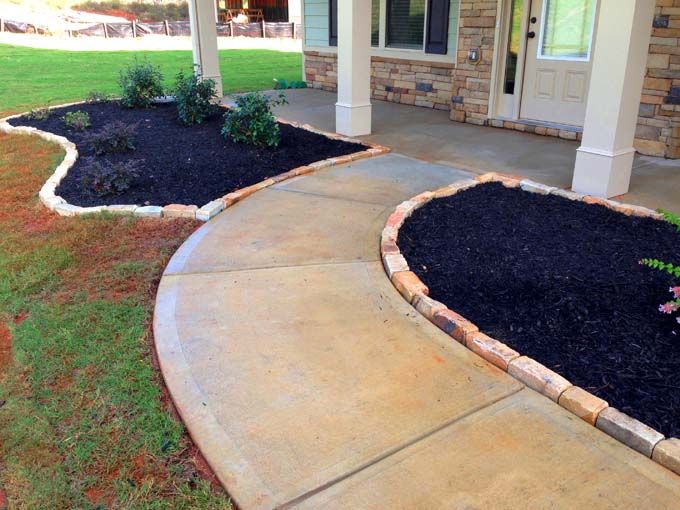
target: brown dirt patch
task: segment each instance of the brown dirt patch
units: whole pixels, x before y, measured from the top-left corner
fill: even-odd
[[[6,323],[0,321],[0,368],[7,366],[11,362],[12,358],[12,338],[10,330]]]

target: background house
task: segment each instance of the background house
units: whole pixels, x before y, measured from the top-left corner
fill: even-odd
[[[243,8],[258,9],[262,9],[266,22],[290,22],[301,23],[301,0],[217,0],[218,8],[225,9],[239,9]]]

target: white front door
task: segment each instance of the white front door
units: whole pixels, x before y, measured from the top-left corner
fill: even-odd
[[[592,62],[592,56],[597,0],[532,0],[528,28],[523,90],[521,102],[520,117],[524,119],[577,126],[583,126]]]

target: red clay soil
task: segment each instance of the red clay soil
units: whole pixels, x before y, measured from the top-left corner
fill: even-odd
[[[0,370],[11,362],[12,344],[12,340],[11,333],[8,326],[4,322],[0,322]]]

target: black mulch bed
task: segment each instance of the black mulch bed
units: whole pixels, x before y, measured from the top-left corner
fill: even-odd
[[[226,140],[220,134],[224,110],[220,109],[209,119],[200,125],[185,127],[177,122],[175,104],[162,104],[146,110],[122,108],[117,102],[85,104],[56,109],[49,118],[43,121],[30,120],[25,117],[11,120],[10,124],[31,126],[66,137],[77,145],[80,157],[55,192],[71,204],[83,206],[109,205],[113,204],[164,205],[174,203],[203,205],[230,192],[253,184],[300,166],[328,158],[345,155],[364,150],[364,146],[335,140],[281,123],[281,143],[277,149],[262,149]],[[82,191],[81,180],[85,159],[93,154],[92,148],[83,141],[84,133],[67,129],[61,118],[67,111],[83,110],[89,113],[92,125],[86,132],[93,132],[112,121],[138,124],[137,149],[129,153],[101,156],[110,160],[144,159],[142,174],[128,191],[116,196],[99,197]]]
[[[659,313],[657,306],[670,300],[671,277],[639,265],[640,258],[656,258],[670,262],[680,262],[680,235],[671,224],[646,218],[628,217],[602,207],[505,188],[499,184],[485,184],[447,198],[435,200],[415,212],[399,232],[399,246],[414,272],[429,286],[431,295],[479,326],[482,331],[565,376],[569,380],[606,400],[613,406],[670,436],[680,437],[680,327],[673,317]]]

